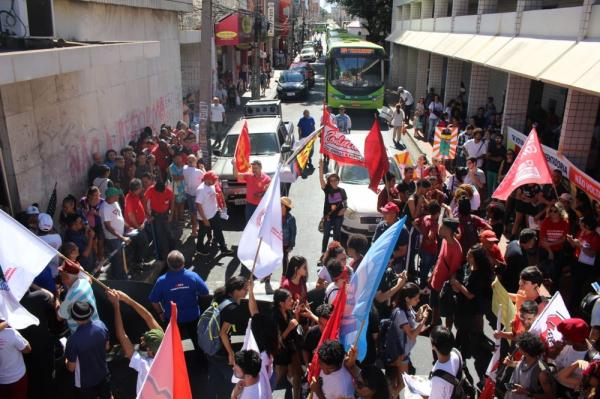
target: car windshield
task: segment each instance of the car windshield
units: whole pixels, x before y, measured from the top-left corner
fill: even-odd
[[[314,52],[315,51],[309,48],[304,48],[301,53],[304,54],[306,54]]]
[[[280,79],[278,80],[282,83],[295,82],[302,82],[304,81],[304,77],[301,73],[297,72],[291,72],[293,73],[287,72],[288,73],[285,72],[280,75]]]
[[[278,142],[276,133],[254,133],[249,135],[250,137],[251,155],[271,155],[279,153]],[[235,153],[235,149],[239,134],[233,134],[231,135],[227,135],[221,147],[221,155],[225,157],[233,157]]]
[[[362,166],[348,165],[342,165],[339,172],[341,182],[346,184],[359,185],[369,185],[370,181],[368,170],[367,168]],[[400,178],[400,172],[394,160],[393,161],[390,157],[389,162],[390,167],[389,171],[395,175],[397,180],[401,179]],[[383,180],[379,183],[383,185]]]
[[[381,58],[377,57],[356,55],[358,56],[345,56],[333,58],[331,65],[331,81],[334,86],[349,87],[377,87],[381,86]]]

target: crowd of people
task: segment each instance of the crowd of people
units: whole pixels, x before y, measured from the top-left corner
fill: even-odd
[[[189,222],[198,257],[232,256],[223,234],[223,223],[229,216],[216,172],[204,168],[194,134],[183,121],[172,128],[164,124],[157,133],[146,127],[137,139],[118,151],[95,154],[87,178],[88,188],[82,197],[65,196],[55,225],[54,218],[32,203],[18,218],[23,225],[62,254],[51,261],[24,296],[21,304],[39,319],[41,324],[19,331],[0,321],[0,398],[68,397],[58,393],[56,381],[69,381],[79,398],[111,398],[111,375],[107,350],[116,339],[131,368],[137,371],[137,391],[141,388],[162,340],[173,302],[177,305],[177,322],[183,336],[192,339],[194,358],[207,367],[208,383],[201,398],[270,398],[272,389],[287,387],[295,399],[306,397],[309,393],[318,398],[396,398],[405,387],[403,375],[416,373],[410,356],[427,335],[435,361],[431,371],[431,398],[473,397],[475,391],[484,389],[486,373],[494,348],[492,339],[502,339],[502,363],[494,395],[509,398],[600,397],[600,302],[587,295],[600,274],[600,206],[581,192],[572,195],[559,170],[553,171],[553,185],[529,185],[517,188],[506,203],[492,199],[492,194],[514,161],[515,153],[506,150],[497,125],[498,117],[492,99],[465,123],[456,103],[439,112],[435,93],[413,105],[411,94],[401,89],[393,135],[399,142],[410,120],[418,134],[445,123],[447,113],[461,129],[457,157],[451,163],[420,156],[415,166],[404,166],[401,175],[386,172],[376,205],[382,216],[371,237],[356,233],[344,238],[341,233],[348,198],[337,174],[329,172],[322,158],[319,163],[319,184],[324,193],[320,266],[317,276],[309,276],[308,260],[295,250],[297,231],[291,198],[281,197],[284,260],[281,279],[269,307],[259,307],[254,295],[254,279],[236,275],[213,293],[209,308],[200,308],[201,299],[210,294],[206,284],[197,273],[186,268],[190,261],[179,250],[172,228]],[[406,219],[374,298],[367,328],[367,355],[359,363],[355,346],[346,351],[340,341],[319,339],[335,309],[336,298],[350,280],[372,244],[402,218]],[[161,260],[167,271],[156,280],[148,299],[152,304],[149,310],[122,291],[109,289],[104,293],[113,310],[113,332],[104,325],[89,275],[107,272],[110,280],[123,280],[151,266],[149,260]],[[562,292],[572,317],[556,322],[562,339],[550,347],[543,336],[527,331],[555,292]],[[250,219],[271,181],[259,161],[252,161],[251,171],[241,173],[234,167],[235,178],[246,183],[246,222]],[[492,307],[495,278],[513,296],[517,310],[515,318],[499,331]],[[121,305],[131,307],[147,326],[137,350],[122,321]],[[259,351],[239,350],[230,335],[242,332],[249,318]],[[350,118],[342,107],[333,121],[345,134],[351,134]],[[314,119],[306,112],[298,124],[303,137],[315,129]],[[307,382],[306,371],[316,352],[320,368],[319,377]],[[201,329],[208,316],[218,321],[215,332]],[[472,357],[476,374],[472,379],[465,362]]]

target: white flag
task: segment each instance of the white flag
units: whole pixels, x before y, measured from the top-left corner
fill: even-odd
[[[531,332],[541,336],[550,348],[551,347],[562,338],[562,335],[557,329],[558,324],[563,320],[570,318],[570,314],[560,293],[556,292],[549,302],[535,320],[529,330]]]
[[[36,317],[27,311],[14,297],[10,291],[8,285],[4,280],[0,279],[0,319],[6,320],[11,327],[18,330],[23,329],[31,325],[38,325],[39,321]]]
[[[51,247],[21,224],[7,214],[0,210],[0,266],[11,292],[15,299],[20,300],[29,288],[34,278],[39,275],[47,264],[57,255],[57,251]]]
[[[282,265],[283,255],[282,217],[281,213],[280,192],[279,169],[278,169],[267,190],[246,226],[242,234],[239,244],[237,255],[240,261],[248,270],[252,270],[254,261],[256,257],[256,263],[254,271],[256,278],[260,279],[269,275],[278,267]],[[258,250],[258,256],[256,256]]]

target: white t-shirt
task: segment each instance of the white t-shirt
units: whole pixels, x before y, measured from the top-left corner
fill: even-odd
[[[465,142],[463,147],[467,154],[467,158],[472,158],[470,157],[478,158],[483,155],[487,154],[488,149],[488,145],[487,141],[482,139],[477,143],[476,143],[474,139],[470,139]],[[480,169],[483,165],[484,159],[477,159],[477,165]]]
[[[118,237],[109,232],[104,225],[104,222],[110,222],[113,229],[117,232],[122,235],[124,234],[125,223],[121,209],[119,205],[118,200],[111,204],[105,201],[100,209],[100,216],[103,223],[103,229],[106,239],[117,239]]]
[[[136,393],[140,393],[139,392],[145,380],[154,359],[142,354],[136,350],[130,360],[129,367],[137,371]]]
[[[258,380],[256,383],[250,386],[244,387],[240,396],[239,395],[239,399],[264,399],[266,392],[264,392],[265,388]]]
[[[223,122],[224,119],[223,116],[225,112],[223,105],[219,104],[212,104],[212,102],[210,107],[211,113],[211,121],[214,122]]]
[[[590,323],[591,327],[599,327],[600,329],[600,301],[598,300],[597,300],[594,305],[592,310],[591,317],[591,321]]]
[[[437,102],[437,103],[432,101],[429,105],[428,110],[429,108],[430,113],[429,115],[429,119],[434,120],[440,119],[438,118],[440,117],[434,113],[437,112],[441,115],[443,111],[443,105],[441,102]]]
[[[481,184],[485,184],[486,182],[486,178],[485,174],[482,170],[478,168],[475,174],[477,178]],[[476,183],[470,174],[469,172],[463,179],[464,183],[469,184],[475,187],[477,187]]]
[[[20,380],[26,372],[26,368],[24,363],[22,351],[27,347],[28,342],[18,331],[11,328],[6,328],[0,331],[0,384],[11,384]]]
[[[400,99],[401,98],[404,102],[406,106],[408,106],[412,105],[414,103],[414,99],[411,93],[407,90],[403,90],[399,92]]]
[[[430,398],[441,399],[450,399],[454,388],[452,384],[439,377],[433,377],[431,381],[431,393]],[[447,372],[455,376],[458,374],[459,369],[461,362],[459,355],[453,350],[450,355],[450,359],[444,363],[436,362],[432,370],[433,372],[439,369]]]
[[[58,250],[62,244],[62,237],[58,234],[48,234],[38,237],[45,242],[53,248],[58,251]],[[52,272],[52,276],[55,277],[58,275],[59,258],[56,255],[49,263],[50,268]]]
[[[554,362],[558,370],[559,371],[565,368],[565,367],[569,367],[573,363],[578,360],[583,360],[587,352],[588,351],[577,351],[570,345],[566,345],[561,351],[555,359]]]
[[[331,282],[326,288],[325,293],[325,297],[327,301],[328,304],[332,304],[335,300],[339,291],[339,289],[334,282]]]
[[[212,219],[218,211],[218,207],[214,185],[205,185],[203,182],[198,188],[196,192],[196,198],[195,203],[201,205],[205,215],[208,219]],[[198,220],[201,220],[201,215],[197,212]]]
[[[354,398],[354,389],[352,381],[352,377],[348,370],[343,365],[340,369],[327,375],[321,370],[320,375],[322,379],[322,392],[327,399]]]
[[[405,116],[404,110],[400,109],[400,112],[397,112],[396,108],[394,108],[392,117],[391,124],[394,127],[400,127],[403,125],[403,121]]]
[[[196,195],[196,191],[199,186],[202,182],[202,179],[205,173],[205,172],[195,167],[191,167],[186,164],[183,168],[183,174],[185,186],[185,192],[190,195]]]

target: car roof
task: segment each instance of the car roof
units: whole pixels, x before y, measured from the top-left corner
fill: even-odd
[[[239,134],[242,128],[245,121],[247,121],[248,125],[248,129],[250,134],[255,133],[262,133],[277,132],[277,129],[281,121],[281,118],[277,116],[268,116],[264,117],[257,117],[245,119],[241,119],[235,122],[227,134]]]

